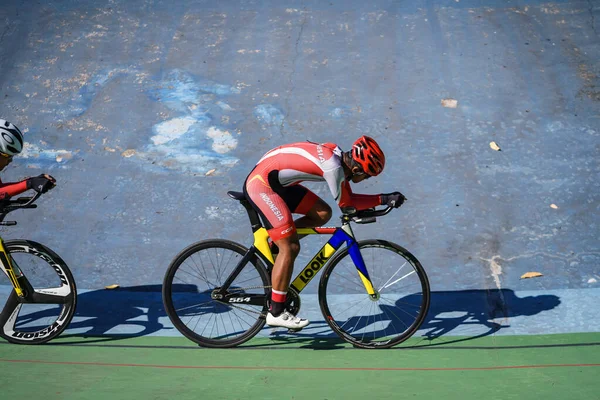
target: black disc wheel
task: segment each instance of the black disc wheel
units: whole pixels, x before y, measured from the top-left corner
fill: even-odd
[[[4,242],[5,251],[10,257],[10,263],[20,285],[23,290],[23,297],[17,294],[8,277],[4,273],[0,279],[0,298],[6,298],[4,306],[0,315],[0,336],[12,343],[25,344],[39,344],[47,342],[61,334],[68,326],[75,312],[77,296],[75,281],[65,262],[55,252],[41,244],[27,240],[11,240]],[[5,265],[8,260],[2,260]]]

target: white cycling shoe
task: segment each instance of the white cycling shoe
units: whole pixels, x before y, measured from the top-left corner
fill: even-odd
[[[287,311],[283,311],[279,316],[275,317],[269,311],[266,318],[266,324],[273,327],[283,327],[294,330],[299,330],[309,325],[309,320],[305,319],[298,318]]]

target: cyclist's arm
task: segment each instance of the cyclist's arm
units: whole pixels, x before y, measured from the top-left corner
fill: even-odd
[[[351,189],[349,182],[345,178],[342,166],[332,171],[325,171],[323,176],[328,184],[333,196],[340,208],[351,207],[361,210],[372,208],[382,204],[380,195],[354,194]]]
[[[362,194],[356,194],[352,192],[349,182],[344,180],[341,186],[341,194],[340,199],[338,202],[340,208],[350,207],[354,207],[358,210],[363,210],[371,208],[378,206],[382,204],[381,195],[377,194],[376,195]]]
[[[3,183],[0,180],[0,200],[5,200],[11,197],[19,194],[24,192],[28,190],[27,183],[27,179],[19,182],[15,182]]]

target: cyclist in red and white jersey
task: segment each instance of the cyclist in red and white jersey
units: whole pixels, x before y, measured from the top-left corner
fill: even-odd
[[[332,209],[328,204],[300,183],[304,181],[325,181],[340,208],[352,207],[362,210],[381,205],[400,207],[406,198],[399,192],[373,195],[352,193],[349,182],[357,183],[382,172],[385,165],[385,155],[375,140],[367,136],[362,136],[353,143],[352,150],[344,152],[336,144],[330,143],[319,144],[310,142],[292,143],[275,148],[264,155],[246,179],[244,189],[245,195],[261,215],[271,239],[279,250],[271,275],[272,285],[271,304],[266,321],[269,326],[279,326],[294,329],[301,329],[309,324],[308,320],[299,318],[285,310],[285,303],[294,263],[300,249],[299,238],[295,228],[319,227],[328,222],[332,215]],[[291,213],[304,215],[294,221]]]
[[[14,125],[6,120],[0,119],[0,171],[4,170],[12,161],[13,157],[21,152],[23,147],[23,136],[20,130]],[[43,174],[36,177],[29,178],[16,182],[3,183],[0,179],[0,201],[9,199],[13,196],[17,195],[30,189],[44,193],[55,186],[56,181],[51,175]]]

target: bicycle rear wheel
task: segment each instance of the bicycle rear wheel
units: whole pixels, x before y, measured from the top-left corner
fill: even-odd
[[[72,274],[63,260],[53,251],[41,244],[27,240],[11,240],[4,243],[5,248],[11,259],[13,267],[17,275],[23,274],[18,279],[25,292],[25,297],[19,297],[6,276],[2,274],[6,279],[0,282],[0,297],[3,293],[7,299],[0,316],[0,336],[12,343],[25,344],[39,344],[47,342],[61,334],[67,327],[75,313],[76,301],[76,286]]]
[[[335,255],[325,268],[319,286],[319,302],[325,319],[330,326],[340,337],[358,347],[367,348],[388,348],[403,342],[415,333],[423,321],[429,308],[430,292],[428,279],[424,270],[418,260],[404,248],[393,243],[381,240],[366,240],[358,242],[359,247],[375,290],[375,296],[368,296],[347,248]]]
[[[270,281],[266,269],[256,256],[250,260],[228,288],[224,291],[220,290],[223,284],[242,260],[248,249],[234,242],[223,240],[207,240],[192,245],[182,251],[170,265],[163,282],[163,300],[166,312],[174,325],[184,336],[204,347],[233,347],[245,342],[257,334],[264,325],[267,308],[267,299],[270,292]]]

